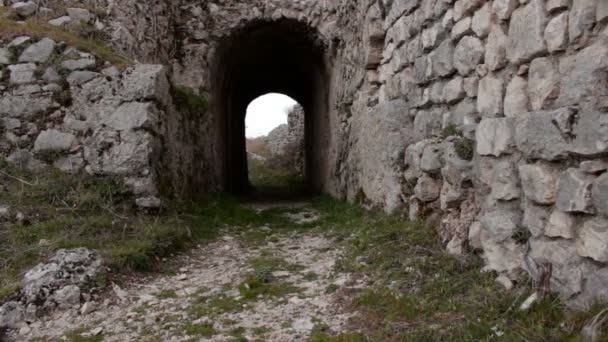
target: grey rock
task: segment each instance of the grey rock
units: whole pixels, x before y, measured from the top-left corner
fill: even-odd
[[[549,220],[551,212],[550,208],[543,206],[537,205],[530,201],[526,200],[525,199],[523,209],[524,207],[524,213],[523,224],[530,232],[532,236],[536,238],[540,237],[544,235],[548,220]]]
[[[82,287],[88,285],[103,270],[101,257],[96,253],[85,248],[80,248],[71,250],[60,250],[45,264],[40,264],[30,270],[24,275],[22,295],[27,303],[39,302],[43,303],[56,291],[71,285]]]
[[[554,59],[546,57],[541,57],[533,60],[530,66],[529,74],[528,87],[532,109],[537,110],[546,109],[559,96],[560,90],[560,76]]]
[[[518,0],[494,0],[492,6],[492,10],[498,19],[505,20],[510,18],[513,12],[518,6]]]
[[[24,321],[25,317],[25,308],[20,303],[13,301],[3,304],[0,308],[0,329],[6,328],[13,329],[18,329]]]
[[[70,74],[67,78],[68,83],[72,86],[82,85],[83,84],[90,81],[99,76],[99,74],[95,72],[87,71],[75,71],[71,73]]]
[[[51,110],[57,107],[57,105],[53,100],[51,96],[45,95],[40,96],[0,96],[0,115],[4,115],[10,117],[28,119],[36,115],[47,113]]]
[[[425,173],[421,178],[419,178],[414,190],[416,196],[420,201],[425,202],[430,202],[434,201],[439,198],[440,193],[441,189],[441,184],[436,180],[432,178]]]
[[[472,21],[472,28],[476,35],[481,38],[485,38],[489,34],[491,26],[492,10],[492,5],[490,2],[486,2],[479,10],[475,12]]]
[[[573,215],[560,211],[556,209],[552,213],[547,223],[545,230],[545,235],[549,237],[556,238],[573,239],[575,236],[575,230],[576,220]]]
[[[7,65],[11,63],[11,53],[8,48],[0,48],[0,65]]]
[[[528,83],[526,79],[519,76],[515,76],[508,85],[506,89],[506,93],[504,101],[504,115],[507,117],[514,117],[520,114],[529,112],[530,108],[528,94]]]
[[[22,168],[32,172],[38,172],[46,169],[47,165],[40,161],[36,159],[30,151],[26,150],[16,150],[10,154],[6,160],[10,164],[16,167]]]
[[[451,104],[457,102],[462,99],[465,95],[463,84],[463,78],[460,76],[456,76],[446,83],[443,88],[442,95],[443,102]]]
[[[53,67],[48,67],[42,77],[43,80],[50,83],[55,83],[61,81],[61,77],[60,76]]]
[[[54,162],[53,166],[59,170],[65,173],[70,174],[76,174],[80,172],[83,168],[85,163],[82,155],[71,155],[60,158]]]
[[[120,70],[114,66],[109,67],[102,70],[101,71],[101,72],[104,76],[115,77],[119,75],[120,75]]]
[[[159,198],[150,196],[151,197],[146,197],[138,198],[136,199],[136,203],[137,207],[144,209],[157,209],[161,207],[162,203],[162,202]]]
[[[28,2],[17,2],[12,5],[13,10],[21,17],[26,18],[31,16],[36,13],[37,7],[36,3],[30,1],[26,1]]]
[[[477,153],[484,156],[491,155],[497,157],[502,155],[511,153],[513,149],[515,141],[514,142],[513,119],[509,118],[484,118],[479,125],[476,132],[476,145]]]
[[[569,240],[555,239],[532,239],[530,242],[530,249],[529,256],[531,262],[527,263],[528,269],[534,279],[538,279],[538,275],[537,264],[548,262],[553,264],[551,280],[550,279],[551,288],[559,292],[561,298],[565,300],[581,292],[583,288],[583,275],[586,271],[583,267],[583,259],[577,254],[575,246]]]
[[[75,285],[69,285],[64,287],[57,290],[49,299],[55,302],[59,308],[64,310],[76,308],[80,307],[80,299],[81,291],[79,287]]]
[[[491,197],[496,200],[509,201],[520,198],[521,194],[521,189],[519,183],[519,179],[516,167],[512,161],[508,159],[501,159],[496,164],[496,166],[493,171],[491,185]]]
[[[595,24],[596,16],[595,12],[597,4],[597,0],[573,0],[572,6],[569,15],[569,22],[568,26],[569,32],[569,38],[571,42],[573,42],[582,37],[584,37],[586,32]]]
[[[125,131],[145,128],[146,129],[155,131],[157,129],[156,124],[158,113],[157,115],[157,110],[154,104],[149,102],[145,103],[137,102],[129,102],[120,106],[104,123],[111,128],[120,131]]]
[[[472,30],[472,18],[470,17],[465,17],[456,23],[453,27],[451,31],[451,36],[452,40],[456,42],[457,41],[464,36],[473,33]]]
[[[4,129],[8,130],[12,130],[20,128],[22,126],[20,120],[12,118],[3,118],[3,123]]]
[[[88,23],[93,19],[93,15],[89,10],[82,8],[66,8],[66,10],[71,20],[77,23]]]
[[[483,44],[478,38],[470,36],[465,36],[459,42],[454,51],[454,66],[461,75],[465,76],[475,69],[477,65],[481,62],[485,52]]]
[[[73,60],[68,60],[64,61],[61,63],[62,67],[70,71],[79,70],[89,69],[95,66],[97,64],[96,63],[95,59],[91,58],[81,58],[83,59]]]
[[[526,158],[535,159],[541,159],[551,161],[562,159],[569,155],[568,150],[568,143],[565,139],[563,134],[554,123],[554,119],[562,110],[554,111],[532,112],[517,115],[515,118],[515,141],[517,145],[517,149],[521,151]]]
[[[19,63],[45,63],[49,59],[53,52],[55,48],[55,41],[48,38],[43,38],[38,42],[29,46],[28,48],[23,51],[19,58]]]
[[[34,74],[36,70],[36,65],[32,63],[28,63],[26,64],[18,64],[9,66],[8,68],[10,72],[10,81],[9,79],[10,84],[17,85],[29,84],[36,81]]]
[[[122,96],[127,99],[134,100],[154,99],[160,103],[165,104],[169,103],[169,83],[167,79],[165,67],[162,65],[140,64],[124,72],[122,83],[123,91]]]
[[[547,47],[549,52],[553,52],[560,51],[564,49],[568,41],[568,11],[560,14],[554,18],[550,20],[545,30],[544,37],[547,43]]]
[[[484,232],[482,234],[482,239],[486,239],[488,238],[496,242],[503,242],[511,239],[511,238],[518,229],[521,224],[522,220],[521,214],[517,211],[497,209],[486,213],[480,217],[480,221],[484,228]]]
[[[599,23],[604,23],[608,17],[608,2],[604,1],[598,1],[596,12],[596,21]]]
[[[559,175],[559,170],[555,167],[548,164],[539,162],[540,163],[519,166],[520,177],[521,176],[522,187],[527,198],[538,204],[545,205],[555,204],[556,199],[557,187],[557,183]]]
[[[56,151],[59,152],[68,150],[73,146],[76,141],[76,137],[69,133],[64,133],[54,129],[49,129],[51,130],[42,131],[36,140],[34,146],[34,152],[52,152]]]
[[[608,218],[608,173],[604,173],[603,175],[596,179],[593,185],[592,196],[594,205],[598,212]]]
[[[439,171],[443,166],[442,160],[443,152],[443,146],[439,144],[428,144],[424,147],[420,163],[420,170],[431,173]]]
[[[492,25],[491,29],[486,46],[485,57],[485,63],[488,67],[489,70],[494,71],[500,69],[505,66],[507,61],[506,54],[506,50],[507,42],[508,38],[500,25]]]
[[[576,243],[576,249],[579,255],[591,258],[596,261],[601,262],[608,262],[608,219],[597,217],[586,221],[579,233]]]
[[[595,111],[588,111],[584,110],[573,116],[569,120],[575,119],[577,123],[572,125],[572,135],[574,138],[569,147],[569,151],[573,154],[586,157],[593,157],[606,154],[608,151],[608,114],[603,112]]]
[[[67,24],[71,22],[73,20],[68,16],[64,16],[54,19],[48,21],[49,24],[55,26],[62,26]]]
[[[433,76],[441,76],[441,77],[449,75],[454,71],[453,59],[454,51],[454,47],[449,39],[445,39],[439,46],[439,47],[429,54],[429,60],[431,67],[431,72]]]
[[[14,39],[6,46],[7,48],[14,47],[21,47],[23,46],[31,41],[31,38],[27,36],[19,36]]]
[[[436,24],[422,31],[422,43],[423,49],[428,50],[435,48],[446,36],[446,33],[440,23],[436,23]]]
[[[592,214],[596,212],[593,206],[592,199],[592,189],[593,183],[596,177],[583,172],[577,169],[571,168],[561,174],[558,182],[557,203],[556,202],[557,208],[564,212],[576,212]]]
[[[508,33],[509,41],[508,39],[507,55],[510,62],[517,65],[526,62],[543,53],[546,49],[546,44],[544,38],[544,30],[548,19],[545,8],[545,4],[543,0],[531,0],[528,4],[515,10],[512,15]]]
[[[490,74],[480,80],[478,92],[477,105],[478,112],[484,117],[498,117],[502,115],[504,107],[504,83],[502,79],[491,74]]]

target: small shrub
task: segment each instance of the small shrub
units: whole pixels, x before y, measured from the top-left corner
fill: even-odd
[[[451,136],[462,136],[462,132],[459,130],[458,126],[452,123],[451,123],[447,125],[442,132],[442,135],[443,139],[444,139]]]
[[[203,112],[207,110],[208,104],[207,98],[203,95],[199,95],[195,93],[193,89],[187,87],[179,86],[174,86],[173,89],[173,96],[174,102],[178,110],[182,111],[186,111],[192,113]]]
[[[461,159],[469,161],[473,160],[474,155],[475,143],[472,139],[467,138],[463,138],[458,140],[455,144],[455,149],[456,153]]]

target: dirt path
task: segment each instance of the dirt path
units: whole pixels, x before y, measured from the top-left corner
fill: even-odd
[[[109,296],[91,304],[92,312],[79,313],[75,310],[56,314],[32,325],[30,331],[22,331],[14,340],[25,340],[40,338],[44,340],[71,339],[83,337],[101,341],[257,341],[303,341],[308,339],[313,329],[321,327],[332,332],[343,332],[351,314],[342,309],[339,288],[358,285],[348,274],[334,273],[334,265],[341,252],[334,242],[324,237],[313,235],[295,234],[276,236],[262,244],[253,246],[235,235],[227,234],[211,244],[203,246],[177,258],[176,274],[148,279],[138,279],[122,289],[116,286]],[[315,214],[303,209],[302,213],[297,213],[291,218],[294,222],[314,220]]]

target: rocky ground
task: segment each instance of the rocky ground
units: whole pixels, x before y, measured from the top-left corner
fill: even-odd
[[[307,340],[315,327],[322,326],[325,331],[344,332],[348,320],[352,315],[339,304],[344,300],[338,297],[339,288],[361,286],[350,274],[334,272],[334,264],[342,252],[332,240],[312,233],[273,235],[269,227],[261,226],[258,230],[267,232],[271,238],[256,246],[229,232],[213,243],[199,247],[171,262],[174,271],[167,275],[140,278],[131,280],[121,288],[117,285],[97,302],[90,302],[78,310],[60,312],[13,333],[8,340],[15,341],[38,339],[47,340],[65,339],[72,340],[81,337],[109,341],[148,340],[153,341],[186,341],[190,340],[215,341],[253,340],[268,341],[294,341]],[[318,218],[318,214],[305,207],[288,215],[293,224],[308,223]]]

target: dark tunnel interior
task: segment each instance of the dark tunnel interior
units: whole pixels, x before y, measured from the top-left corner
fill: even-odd
[[[224,38],[216,54],[213,81],[213,110],[217,116],[218,142],[219,152],[223,159],[221,176],[223,180],[223,191],[240,195],[252,192],[248,176],[245,130],[245,117],[247,107],[252,100],[267,93],[280,93],[289,96],[302,105],[305,111],[305,146],[306,164],[305,177],[308,189],[312,192],[320,192],[322,187],[323,137],[326,127],[324,123],[327,113],[327,86],[324,62],[324,47],[319,41],[316,32],[306,25],[294,20],[267,21],[251,23]]]

